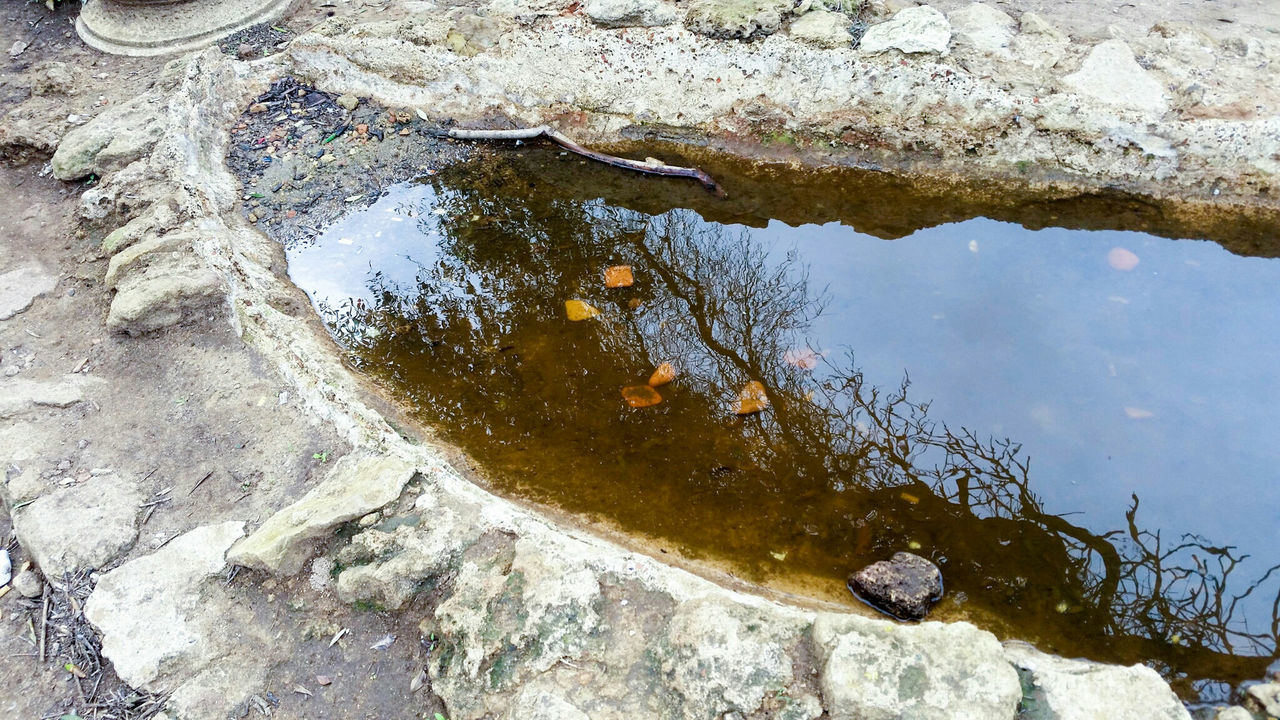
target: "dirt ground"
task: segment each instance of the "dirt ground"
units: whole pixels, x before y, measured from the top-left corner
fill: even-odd
[[[0,104],[16,109],[0,136],[0,269],[35,265],[58,277],[56,287],[24,312],[0,324],[0,373],[30,380],[56,379],[72,372],[100,380],[87,401],[69,409],[50,409],[4,420],[5,429],[22,438],[26,468],[7,467],[7,473],[34,468],[51,482],[79,482],[97,468],[142,478],[159,500],[141,528],[135,553],[157,548],[185,528],[232,517],[265,517],[347,449],[331,429],[307,417],[283,390],[284,384],[237,338],[223,318],[214,318],[144,341],[108,333],[104,324],[111,293],[100,283],[108,262],[94,239],[79,233],[72,218],[78,196],[88,184],[64,184],[49,177],[44,162],[61,132],[150,86],[162,64],[154,60],[105,56],[84,46],[72,30],[77,4],[64,2],[52,13],[39,3],[12,2],[0,13],[0,44],[11,51],[0,74]],[[327,602],[307,586],[305,575],[298,587],[270,593],[244,592],[244,604],[274,627],[312,634],[267,682],[275,696],[264,698],[280,717],[431,717],[438,708],[424,692],[410,714],[402,700],[428,649],[416,645],[416,628],[398,628],[399,619],[337,607],[323,609],[334,628],[299,627],[298,608]],[[110,672],[80,680],[65,668],[68,646],[56,640],[61,627],[55,610],[46,626],[42,599],[27,600],[10,591],[0,604],[0,716],[16,718],[96,717],[131,704],[114,696],[130,694]],[[379,667],[348,668],[341,656],[348,642],[371,644],[390,633],[405,638],[388,649]],[[342,9],[304,3],[274,26],[304,28],[337,11],[362,12],[364,5],[344,3]],[[231,39],[230,53],[244,43],[267,55],[280,33],[260,28]],[[0,540],[11,552],[15,572],[29,561],[16,541],[8,514],[0,511]],[[77,68],[67,87],[41,88],[50,61]],[[245,572],[235,584],[276,589]],[[128,717],[146,717],[160,706],[137,706]],[[333,632],[348,627],[347,640],[329,645]],[[46,661],[38,661],[41,635],[45,635]],[[332,685],[320,687],[315,675],[332,677]]]
[[[33,264],[58,277],[56,288],[11,320],[0,322],[0,374],[43,381],[74,373],[105,381],[93,386],[88,401],[67,409],[43,409],[4,421],[11,436],[21,435],[26,466],[5,471],[36,469],[49,483],[82,481],[95,468],[144,478],[157,501],[141,528],[137,551],[153,550],[192,524],[247,517],[262,520],[347,449],[333,430],[305,415],[270,368],[238,339],[224,319],[217,316],[143,340],[109,333],[103,324],[111,294],[101,283],[108,262],[94,238],[82,236],[73,220],[77,197],[87,185],[61,183],[49,177],[44,162],[63,132],[151,85],[163,64],[155,60],[106,56],[86,47],[72,30],[78,3],[63,2],[51,13],[40,3],[11,0],[0,13],[0,62],[0,106],[13,109],[0,130],[0,271]],[[417,645],[415,628],[400,626],[411,611],[394,617],[337,606],[309,589],[304,578],[277,590],[246,574],[232,582],[264,588],[268,593],[242,593],[246,609],[299,636],[308,632],[291,608],[325,602],[333,624],[298,642],[299,652],[270,677],[278,717],[430,717],[440,705],[424,695],[410,714],[401,702],[430,648]],[[1103,39],[1111,33],[1143,33],[1155,22],[1190,23],[1208,34],[1280,33],[1280,4],[1270,0],[1115,2],[1111,0],[1009,0],[992,3],[1014,16],[1031,9],[1080,39]],[[88,695],[103,698],[120,688],[108,672],[96,691],[64,668],[51,640],[44,663],[38,661],[44,611],[41,601],[0,597],[0,716],[19,718],[56,718],[77,709],[84,718]],[[308,0],[274,24],[287,32],[258,28],[221,43],[226,52],[259,55],[330,15],[372,15],[387,12],[387,3]],[[351,641],[368,645],[390,633],[404,638],[387,652],[380,667],[349,668],[328,632],[349,627]],[[0,541],[10,549],[16,569],[28,560],[14,538],[8,516],[0,510]],[[312,681],[315,675],[345,676],[325,690]],[[964,0],[938,0],[932,3],[944,12],[968,3]],[[49,62],[67,63],[70,76],[51,75]],[[274,174],[263,173],[262,188],[274,184]]]

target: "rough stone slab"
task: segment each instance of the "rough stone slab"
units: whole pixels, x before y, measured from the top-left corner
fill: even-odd
[[[951,36],[951,26],[946,17],[936,9],[926,5],[906,8],[898,12],[887,22],[874,25],[868,28],[861,40],[859,47],[864,54],[877,54],[893,49],[906,53],[926,53],[947,54]]]
[[[452,650],[442,662],[428,664],[433,690],[446,700],[454,717],[479,717],[491,712],[494,717],[509,717],[509,693],[518,692],[524,682],[543,675],[563,661],[580,659],[602,632],[602,592],[599,578],[575,554],[558,552],[559,548],[521,539],[513,545],[498,545],[461,562],[450,588],[452,594],[434,610],[435,629]],[[475,529],[461,528],[463,534]]]
[[[1013,36],[1015,22],[1012,17],[1000,10],[980,2],[975,2],[970,5],[955,11],[948,15],[956,45],[970,47],[980,52],[1004,58],[1010,57],[1009,46]]]
[[[454,563],[464,547],[464,535],[458,532],[459,524],[475,522],[475,514],[465,519],[448,508],[432,508],[417,527],[403,525],[390,532],[371,529],[357,535],[338,557],[348,567],[337,578],[336,590],[340,599],[348,603],[367,602],[389,610],[399,609],[415,596],[424,583],[442,574]]]
[[[813,624],[813,640],[818,658],[825,703],[831,720],[1014,720],[1022,693],[1018,675],[994,636],[967,623],[944,624],[935,622],[906,626],[854,616],[820,613]]]
[[[659,0],[588,0],[583,6],[583,11],[593,22],[606,27],[626,27],[630,26],[649,27],[672,25],[676,19],[674,7]]]
[[[40,498],[13,513],[14,527],[20,542],[31,554],[46,577],[55,584],[60,582],[65,573],[74,573],[82,569],[99,568],[132,546],[137,536],[136,520],[143,497],[139,487],[117,474],[94,477],[82,484],[62,489]]]
[[[57,277],[49,274],[37,266],[28,266],[0,273],[0,321],[8,320],[18,314],[27,310],[38,297],[53,290],[57,282]]]
[[[268,663],[262,662],[261,656],[252,656],[253,647],[235,647],[231,656],[219,658],[206,666],[195,676],[175,688],[165,706],[174,720],[226,720],[230,718],[243,717],[236,712],[237,707],[242,711],[250,695],[263,691],[268,672]],[[256,709],[251,711],[261,719]]]
[[[62,180],[75,180],[93,174],[101,175],[120,169],[147,154],[163,135],[166,104],[161,93],[149,92],[121,105],[109,107],[91,122],[69,131],[59,144],[51,161],[54,176]]]
[[[1108,40],[1097,45],[1089,52],[1078,71],[1063,78],[1064,86],[1075,92],[1113,106],[1164,114],[1169,106],[1161,84],[1138,64],[1130,47],[1121,40]]]
[[[219,524],[200,527],[180,536],[152,554],[132,560],[103,575],[85,605],[85,616],[103,635],[103,654],[111,660],[118,675],[133,687],[142,687],[177,668],[188,669],[204,665],[216,650],[208,635],[213,632],[228,632],[209,615],[215,612],[205,600],[203,589],[206,580],[220,573],[226,565],[224,555],[233,542],[244,534],[244,522],[230,521]]]
[[[415,472],[415,468],[401,459],[389,456],[352,454],[341,458],[323,481],[296,502],[273,515],[258,529],[233,549],[228,559],[230,563],[287,575],[297,574],[310,552],[311,541],[324,535],[337,525],[360,517],[397,499]]]
[[[823,10],[812,10],[799,18],[790,25],[788,33],[794,39],[825,48],[851,47],[852,36],[849,30],[851,23],[850,19],[842,13]]]
[[[111,304],[107,320],[107,327],[114,331],[137,335],[155,331],[185,322],[202,311],[210,309],[226,299],[223,281],[215,272],[187,253],[177,258],[167,257],[149,266],[143,271],[130,274],[117,285],[117,293]]]
[[[689,30],[708,37],[726,39],[748,39],[776,33],[781,27],[782,18],[789,13],[792,5],[788,0],[696,0],[690,7],[685,23]]]
[[[20,473],[8,478],[8,482],[0,483],[0,499],[11,513],[15,506],[37,499],[46,490],[46,482],[33,467],[29,467]]]
[[[1095,720],[1102,717],[1108,720],[1190,720],[1190,714],[1169,687],[1154,670],[1140,664],[1127,667],[1064,659],[1042,653],[1029,645],[1019,642],[1009,642],[1004,645],[1005,655],[1023,677],[1024,683],[1030,687],[1023,716],[1027,720]]]
[[[672,651],[664,660],[664,670],[672,679],[672,684],[693,708],[703,709],[734,708],[745,715],[755,715],[771,692],[792,685],[794,674],[789,651],[800,635],[799,622],[780,622],[780,618],[718,597],[681,604],[668,626],[667,635]],[[799,720],[811,720],[822,715],[821,703],[808,694],[801,691],[786,693],[795,704],[789,716]]]
[[[60,381],[40,381],[17,378],[0,384],[0,418],[8,418],[39,406],[59,408],[66,408],[83,401],[85,386],[91,382],[89,377],[81,375],[67,375]]]
[[[112,256],[103,283],[109,288],[116,288],[122,277],[129,272],[145,266],[150,258],[158,254],[190,248],[192,238],[187,233],[172,233],[159,237],[151,238],[131,245]]]
[[[1026,12],[1021,15],[1019,22],[1019,29],[1022,33],[1039,35],[1043,35],[1053,39],[1066,39],[1066,35],[1040,15],[1033,12]]]
[[[126,224],[112,231],[104,237],[101,246],[106,253],[114,255],[143,240],[158,235],[168,229],[180,225],[176,194],[153,203]]]

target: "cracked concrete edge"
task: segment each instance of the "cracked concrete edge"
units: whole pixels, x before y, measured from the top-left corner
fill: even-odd
[[[710,597],[734,607],[749,608],[797,628],[810,628],[819,614],[722,587],[703,578],[583,532],[564,530],[549,520],[487,492],[463,478],[435,447],[410,444],[391,428],[383,416],[363,399],[361,383],[340,363],[335,348],[313,316],[298,317],[277,308],[279,298],[298,292],[288,281],[275,244],[255,230],[237,214],[237,183],[223,164],[230,130],[242,107],[265,88],[270,77],[294,69],[289,58],[268,59],[249,66],[211,51],[191,56],[183,76],[168,105],[165,134],[133,174],[121,170],[122,181],[109,177],[94,201],[112,205],[113,182],[132,186],[136,175],[151,175],[160,185],[177,188],[177,202],[187,218],[185,226],[199,231],[191,252],[225,280],[227,318],[241,337],[272,363],[315,415],[333,424],[363,454],[396,456],[416,468],[429,488],[452,505],[478,507],[481,526],[513,534],[548,557],[573,557],[600,577],[627,577],[643,588],[669,596],[678,605]],[[122,223],[147,205],[131,201],[106,212]],[[897,626],[887,621],[858,618],[854,624],[892,633]],[[172,197],[158,195],[152,201],[174,202]]]

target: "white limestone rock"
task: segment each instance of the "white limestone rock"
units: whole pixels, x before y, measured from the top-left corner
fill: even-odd
[[[1040,15],[1033,12],[1025,12],[1019,17],[1019,31],[1025,34],[1042,35],[1052,39],[1061,40],[1068,36]]]
[[[56,586],[67,573],[99,568],[132,547],[137,537],[137,518],[143,495],[135,483],[116,473],[92,478],[82,484],[60,489],[16,510],[13,515],[14,527],[20,542],[32,556],[46,578]]]
[[[852,36],[849,30],[851,24],[849,18],[842,13],[823,10],[812,10],[793,22],[790,26],[788,32],[793,39],[825,48],[851,47]]]
[[[631,26],[650,27],[670,25],[676,21],[676,13],[673,6],[659,0],[588,0],[581,9],[594,22],[605,27],[627,27]]]
[[[1011,16],[985,3],[976,2],[953,12],[948,16],[951,26],[956,46],[972,48],[981,53],[1003,58],[1011,57],[1009,48],[1014,32],[1015,21]]]
[[[62,180],[74,180],[94,174],[99,176],[122,168],[149,153],[163,134],[166,104],[163,93],[152,91],[139,96],[122,104],[111,106],[90,122],[67,133],[58,146],[51,161],[54,176]]]
[[[904,53],[930,53],[946,55],[951,38],[951,26],[946,17],[936,9],[926,5],[906,8],[896,13],[890,21],[870,26],[862,37],[859,47],[864,54],[877,54],[892,50],[898,50]]]
[[[225,302],[225,287],[221,277],[191,253],[152,253],[150,263],[134,272],[125,273],[122,279],[114,277],[117,293],[112,301],[107,319],[107,326],[110,330],[135,335],[149,333],[183,323],[213,311]]]
[[[325,479],[296,502],[267,519],[257,530],[234,548],[228,558],[230,563],[286,575],[293,575],[300,571],[309,554],[312,541],[325,535],[337,525],[363,516],[396,500],[416,472],[413,466],[397,457],[355,453],[344,456],[336,463]]]
[[[225,569],[224,555],[228,547],[243,534],[243,522],[230,521],[219,524],[199,527],[175,539],[154,553],[130,561],[102,575],[85,605],[85,617],[102,633],[102,652],[111,661],[118,675],[131,686],[141,687],[174,673],[201,668],[219,652],[213,634],[223,631],[216,618],[217,609],[205,600],[205,583]]]
[[[1112,106],[1145,112],[1158,117],[1168,111],[1168,101],[1161,83],[1138,64],[1129,46],[1121,40],[1108,40],[1097,45],[1089,52],[1078,71],[1063,78],[1064,85],[1074,92]]]
[[[8,320],[16,315],[25,311],[31,306],[35,299],[53,290],[57,282],[57,277],[46,272],[40,267],[32,265],[18,268],[0,274],[0,321]]]
[[[1190,715],[1179,699],[1153,669],[1139,664],[1127,667],[1060,658],[1042,653],[1023,642],[1007,642],[1004,647],[1005,656],[1018,670],[1025,684],[1031,688],[1026,713],[1022,716],[1027,720],[1094,720],[1101,717],[1110,720],[1190,720]]]
[[[745,715],[753,715],[758,711],[771,690],[792,684],[794,674],[789,649],[801,633],[799,624],[768,616],[752,608],[718,599],[704,598],[680,605],[667,628],[667,641],[671,649],[664,661],[664,668],[675,688],[693,708],[709,710],[720,708],[735,708]],[[820,716],[822,710],[812,702],[804,704],[816,713],[805,718]],[[803,697],[792,697],[797,701],[803,701]]]
[[[47,381],[30,380],[22,378],[11,379],[0,384],[0,419],[8,418],[40,407],[67,408],[84,401],[86,388],[102,380],[90,376],[82,375],[66,375],[61,380]]]
[[[928,622],[917,625],[901,625],[854,616],[820,613],[813,624],[813,640],[818,656],[824,698],[830,720],[1014,720],[1022,694],[1019,678],[994,636],[963,622],[948,624]]]

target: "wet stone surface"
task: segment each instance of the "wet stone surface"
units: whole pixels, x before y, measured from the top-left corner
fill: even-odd
[[[874,563],[851,575],[848,580],[848,587],[855,596],[877,609],[898,619],[916,621],[923,620],[935,603],[942,598],[943,590],[943,580],[941,572],[933,562],[912,553],[898,552],[889,560]]]

